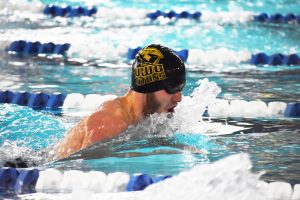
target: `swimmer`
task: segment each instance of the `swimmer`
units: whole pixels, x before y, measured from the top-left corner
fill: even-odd
[[[142,49],[137,55],[132,66],[132,77],[131,86],[127,93],[123,96],[104,102],[94,113],[80,121],[76,126],[72,128],[63,140],[54,147],[54,151],[55,159],[61,159],[75,153],[100,141],[108,140],[117,136],[123,132],[131,125],[136,125],[144,118],[154,113],[162,113],[173,112],[178,102],[182,101],[182,90],[185,85],[186,77],[185,66],[181,59],[170,49],[161,45],[152,44]]]

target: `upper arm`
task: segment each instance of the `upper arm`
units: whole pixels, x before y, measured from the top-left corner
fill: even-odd
[[[114,137],[118,135],[127,129],[128,125],[122,116],[121,116],[117,113],[110,113],[110,114],[100,111],[93,114],[88,118],[87,123],[87,135],[85,143],[87,143],[91,144],[95,143],[99,141],[106,140]]]
[[[94,113],[88,117],[84,119],[69,131],[66,137],[57,145],[55,149],[57,158],[63,158],[68,156],[99,141],[107,140],[114,137],[118,135],[127,129],[128,125],[120,115],[116,113],[110,113],[99,111]]]

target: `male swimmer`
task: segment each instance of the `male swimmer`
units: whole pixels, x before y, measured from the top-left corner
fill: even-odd
[[[174,112],[177,103],[181,101],[182,97],[181,91],[185,85],[186,77],[185,66],[181,59],[170,49],[161,45],[153,44],[142,49],[137,55],[132,66],[132,76],[131,87],[125,95],[103,103],[94,113],[80,121],[76,126],[72,128],[63,140],[56,145],[54,149],[55,155],[55,159],[61,159],[66,157],[97,142],[110,139],[122,133],[131,125],[136,125],[145,117],[155,113]]]

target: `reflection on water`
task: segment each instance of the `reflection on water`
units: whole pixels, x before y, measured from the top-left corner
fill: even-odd
[[[292,183],[300,183],[300,140],[299,135],[300,131],[296,123],[300,123],[298,119],[276,119],[278,120],[270,119],[239,119],[229,120],[228,123],[235,124],[240,120],[252,124],[248,126],[251,128],[242,132],[244,133],[235,134],[230,136],[215,138],[217,142],[226,145],[228,152],[232,153],[245,152],[250,154],[251,159],[253,162],[253,171],[263,171],[267,172],[261,178],[268,181],[284,181]],[[218,156],[219,152],[212,153]]]

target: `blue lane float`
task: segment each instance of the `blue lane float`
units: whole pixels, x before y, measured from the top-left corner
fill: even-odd
[[[35,186],[39,176],[39,170],[37,169],[34,169],[30,170],[20,170],[19,176],[18,177],[16,181],[16,183],[14,187],[14,191],[19,194],[28,193],[34,193],[35,191]]]
[[[0,168],[0,191],[4,192],[9,191],[14,192],[20,194],[27,193],[31,193],[35,192],[35,186],[39,176],[39,170],[37,169],[26,169],[18,170],[14,168]]]
[[[23,40],[17,40],[19,41],[14,41],[5,49],[10,53],[12,53],[19,56],[32,56],[40,54],[50,54],[65,55],[66,53],[69,49],[71,45],[69,43],[59,44],[55,44],[51,42],[49,43],[42,43],[38,41],[34,42],[27,41]]]
[[[76,7],[66,6],[62,7],[54,5],[48,5],[44,8],[43,12],[45,15],[49,15],[53,17],[77,17],[86,16],[90,17],[95,14],[97,13],[97,8],[93,6],[94,7],[87,8],[89,7],[84,7],[80,6]]]
[[[195,12],[183,11],[179,13],[175,12],[177,11],[171,10],[166,12],[158,10],[149,13],[145,16],[151,20],[155,20],[160,17],[163,17],[171,19],[173,18],[178,19],[193,19],[197,20],[201,18],[202,13],[198,11]]]
[[[251,58],[250,63],[256,65],[289,65],[287,66],[294,65],[300,65],[300,59],[298,55],[296,54],[285,55],[277,53],[277,54],[268,55],[265,53],[258,53],[256,54],[252,54]]]
[[[131,176],[127,185],[126,191],[141,191],[145,189],[147,187],[152,184],[157,183],[172,177],[173,176],[168,175],[164,175],[153,177],[147,174],[141,174],[137,175],[133,175]]]
[[[14,190],[15,184],[16,186],[16,181],[19,175],[19,172],[14,168],[1,168],[0,171],[0,191],[10,190]]]
[[[8,103],[17,104],[23,106],[27,106],[34,109],[45,109],[54,110],[58,109],[62,106],[67,95],[62,93],[48,94],[40,92],[40,93],[19,92],[14,92],[7,90],[5,91],[0,91],[0,103]]]
[[[273,14],[269,15],[266,13],[261,13],[259,14],[254,16],[254,21],[258,22],[269,23],[296,23],[300,24],[300,15],[296,15],[292,13],[289,13],[285,15],[278,13]]]
[[[287,107],[284,112],[284,116],[287,117],[300,117],[300,103],[291,103],[287,105]]]
[[[126,189],[128,191],[139,191],[143,190],[148,186],[152,184],[153,182],[152,178],[147,174],[139,174],[141,175],[137,175],[131,176]]]

